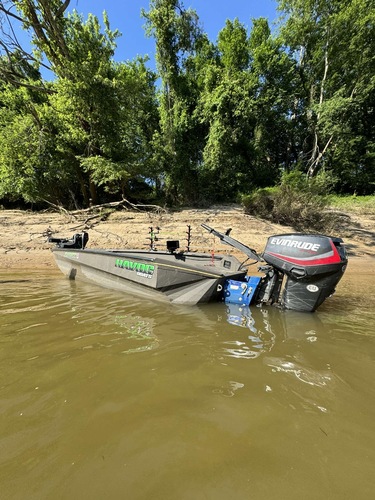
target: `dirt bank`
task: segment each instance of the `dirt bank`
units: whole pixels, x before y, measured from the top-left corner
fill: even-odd
[[[260,252],[262,251],[270,235],[294,231],[290,228],[270,223],[243,213],[241,206],[229,206],[213,207],[209,209],[189,209],[171,212],[160,211],[156,213],[124,210],[114,212],[98,223],[98,218],[87,214],[78,214],[72,215],[53,212],[32,212],[12,210],[0,210],[0,269],[56,269],[50,245],[47,241],[49,235],[60,237],[68,237],[85,229],[89,234],[89,247],[94,248],[149,248],[149,227],[160,227],[158,247],[164,248],[166,239],[179,239],[181,248],[186,248],[188,224],[191,228],[191,250],[213,252],[230,251],[229,247],[221,245],[219,240],[202,229],[200,224],[205,223],[221,231],[232,228],[232,236]],[[363,269],[363,258],[370,262],[370,272],[374,272],[375,264],[375,221],[373,217],[360,217],[352,214],[350,224],[345,230],[341,230],[335,235],[344,238],[350,258],[350,266],[353,270],[357,268],[356,262],[360,261]]]

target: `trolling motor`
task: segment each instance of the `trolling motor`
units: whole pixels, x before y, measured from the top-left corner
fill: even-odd
[[[239,242],[227,234],[220,233],[207,225],[201,224],[205,229],[217,236],[226,244],[230,245],[242,251],[249,258],[266,264],[259,267],[258,271],[263,273],[263,277],[255,276],[246,276],[244,281],[227,280],[223,292],[225,302],[247,305],[254,304],[273,304],[290,310],[313,312],[323,303],[325,299],[334,293],[336,285],[344,274],[347,264],[347,257],[345,247],[342,239],[323,235],[301,234],[291,234],[277,235],[269,237],[264,251],[260,257],[254,250]]]

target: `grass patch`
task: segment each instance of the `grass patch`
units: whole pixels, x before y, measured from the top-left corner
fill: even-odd
[[[352,213],[360,215],[375,215],[375,195],[369,196],[345,196],[331,195],[329,199],[329,204],[333,209],[340,210],[345,212]]]

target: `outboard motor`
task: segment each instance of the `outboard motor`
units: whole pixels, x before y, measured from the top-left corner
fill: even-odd
[[[326,298],[334,293],[337,284],[343,275],[347,265],[347,258],[342,239],[321,235],[299,234],[285,234],[270,237],[262,256],[264,260],[276,270],[284,274],[286,279],[278,301],[282,307],[299,311],[314,311]]]
[[[257,270],[263,273],[263,277],[247,276],[241,281],[228,279],[223,290],[223,299],[228,304],[248,305],[253,304],[272,304],[297,311],[313,312],[328,297],[334,293],[335,287],[342,277],[347,265],[347,254],[342,239],[323,235],[303,234],[283,234],[269,237],[266,247],[262,255],[257,254],[255,250],[229,236],[230,229],[225,233],[221,233],[203,223],[202,227],[219,238],[223,242],[241,251],[250,259],[260,262],[266,262]]]

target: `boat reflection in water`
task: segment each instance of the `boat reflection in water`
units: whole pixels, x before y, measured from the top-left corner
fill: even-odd
[[[226,318],[227,323],[235,327],[249,330],[249,334],[240,333],[237,328],[226,330],[229,335],[236,333],[236,339],[228,340],[224,342],[229,346],[226,354],[234,357],[255,358],[266,352],[270,352],[277,341],[296,340],[306,340],[312,342],[316,341],[318,332],[323,326],[318,316],[299,312],[281,310],[277,308],[263,307],[250,307],[233,304],[225,304]]]
[[[130,354],[163,348],[165,344],[178,343],[182,346],[191,343],[200,343],[207,335],[214,338],[207,339],[209,344],[215,344],[215,350],[218,356],[247,359],[255,359],[263,354],[271,352],[275,344],[289,340],[304,340],[313,341],[317,339],[317,331],[322,329],[322,324],[317,315],[283,310],[273,307],[242,306],[237,304],[210,304],[192,307],[161,304],[152,301],[138,300],[131,296],[103,290],[86,283],[78,286],[73,282],[67,282],[71,289],[70,298],[72,310],[72,319],[78,326],[73,340],[82,347],[97,347],[122,346],[122,352]]]
[[[64,296],[69,297],[70,321],[76,326],[70,329],[70,336],[76,351],[110,348],[121,354],[133,355],[151,351],[157,351],[166,355],[170,350],[193,350],[198,357],[214,360],[226,364],[230,360],[254,360],[261,359],[275,373],[295,376],[301,380],[318,380],[311,371],[327,371],[324,364],[309,361],[301,358],[299,346],[303,343],[306,347],[301,350],[306,354],[311,351],[307,344],[317,341],[321,333],[328,334],[318,315],[284,310],[273,307],[242,306],[235,304],[208,304],[194,307],[159,304],[153,301],[135,300],[134,297],[98,288],[89,284],[82,284],[78,287],[73,281],[62,282],[65,286]],[[66,356],[66,346],[62,349],[56,340],[54,349],[62,355]],[[322,384],[326,381],[323,373]]]
[[[298,312],[281,310],[274,308],[243,307],[229,304],[226,308],[226,321],[233,328],[228,328],[226,332],[226,339],[222,341],[221,353],[224,358],[253,359],[259,358],[268,371],[269,383],[265,388],[266,392],[271,392],[277,387],[278,392],[284,393],[286,402],[292,399],[295,404],[321,412],[326,412],[330,399],[334,399],[334,392],[342,382],[338,376],[332,371],[330,362],[319,346],[319,334],[329,335],[329,329],[322,322],[317,314],[309,314]],[[320,390],[325,389],[323,400],[321,392],[311,392]],[[307,386],[310,392],[306,393]]]
[[[272,330],[268,316],[268,309],[264,308],[252,308],[235,304],[225,304],[226,314],[226,319],[229,324],[235,327],[239,327],[244,329],[248,329],[250,333],[236,335],[236,337],[222,342],[225,346],[224,351],[225,355],[236,358],[244,358],[249,359],[256,358],[265,352],[269,352],[275,343],[276,337]],[[234,332],[241,333],[236,329],[227,332],[233,334]]]

